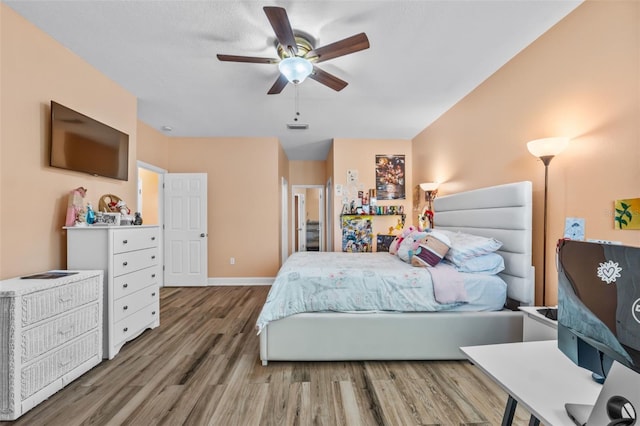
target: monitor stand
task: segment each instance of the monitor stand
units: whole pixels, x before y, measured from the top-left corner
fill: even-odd
[[[586,426],[590,415],[594,407],[593,405],[581,404],[577,404],[567,403],[565,405],[565,409],[568,415],[574,423],[578,426]]]
[[[565,404],[565,408],[569,417],[579,426],[626,425],[634,425],[640,414],[640,374],[615,361],[611,368],[596,402],[594,406],[579,404]]]

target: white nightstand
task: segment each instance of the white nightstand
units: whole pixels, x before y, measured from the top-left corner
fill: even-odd
[[[525,313],[523,324],[523,341],[530,341],[553,340],[557,340],[557,321],[548,318],[537,311],[540,309],[545,309],[542,307],[520,307],[519,309]]]

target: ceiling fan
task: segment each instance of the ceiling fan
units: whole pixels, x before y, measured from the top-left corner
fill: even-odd
[[[348,85],[347,82],[319,68],[314,64],[369,48],[369,41],[365,33],[360,33],[355,35],[319,48],[314,47],[308,36],[301,34],[296,35],[293,31],[285,9],[280,7],[267,7],[263,9],[275,33],[277,40],[276,50],[279,58],[268,58],[218,54],[217,58],[222,61],[270,64],[278,64],[280,75],[268,92],[268,94],[279,94],[289,82],[298,84],[308,77],[338,92]]]

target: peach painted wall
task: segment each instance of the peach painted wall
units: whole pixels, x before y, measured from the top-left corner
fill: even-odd
[[[159,168],[167,170],[168,168],[168,151],[169,137],[143,122],[138,120],[137,145],[137,160],[150,164]]]
[[[175,173],[208,173],[208,277],[274,277],[279,267],[281,230],[280,165],[282,155],[279,142],[276,138],[190,138],[170,137],[169,142],[169,171]],[[230,265],[230,257],[235,257],[235,265]]]
[[[327,180],[326,161],[308,161],[296,160],[289,162],[290,168],[291,185],[325,185]]]
[[[135,163],[137,119],[137,103],[136,98],[21,17],[4,4],[0,3],[0,273],[1,279],[57,268],[66,268],[66,237],[63,229],[69,192],[80,185],[88,189],[86,200],[97,206],[101,194],[112,193],[131,203],[135,203],[136,189],[135,178],[136,174]],[[50,100],[58,102],[129,134],[129,182],[124,182],[49,167]]]
[[[138,177],[141,181],[142,203],[141,216],[145,225],[156,225],[160,224],[158,212],[160,199],[159,201],[159,174],[153,171],[142,168],[138,168]]]
[[[407,215],[407,222],[412,223],[413,195],[415,191],[413,180],[412,142],[408,140],[370,139],[351,139],[335,138],[330,153],[332,159],[327,161],[332,172],[333,185],[341,185],[345,188],[350,187],[347,183],[347,169],[358,170],[358,185],[365,191],[375,187],[375,155],[405,155],[406,196],[405,200],[377,200],[380,206],[402,205]],[[336,196],[334,190],[333,221],[333,251],[342,251],[341,242],[340,214],[342,209],[342,197]],[[374,220],[374,234],[380,233],[387,234],[389,226],[395,225],[397,220],[396,216],[376,216]]]
[[[614,230],[613,203],[615,199],[640,197],[640,43],[640,2],[630,1],[601,2],[588,0],[518,55],[413,140],[414,181],[442,181],[440,195],[490,185],[531,179],[534,191],[534,264],[536,268],[537,302],[542,303],[542,266],[544,165],[526,150],[526,141],[549,136],[567,136],[572,138],[568,149],[552,161],[549,167],[547,272],[547,305],[557,302],[557,273],[554,262],[555,244],[563,235],[565,217],[582,217],[586,219],[586,237],[619,241],[631,245],[640,245],[640,231]]]

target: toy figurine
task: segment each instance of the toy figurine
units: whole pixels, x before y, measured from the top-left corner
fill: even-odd
[[[66,226],[73,226],[77,223],[84,223],[85,219],[84,210],[84,198],[86,194],[87,189],[83,187],[78,187],[70,192],[65,223]]]

